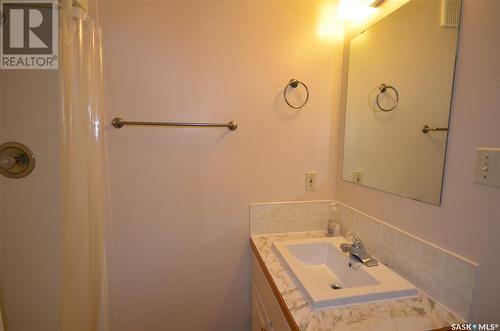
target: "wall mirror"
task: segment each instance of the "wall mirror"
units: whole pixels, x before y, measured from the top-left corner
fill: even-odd
[[[351,39],[349,43],[348,72],[346,85],[344,150],[342,175],[344,180],[436,205],[440,205],[442,184],[454,77],[461,4],[459,0],[432,0],[426,1],[412,0]]]

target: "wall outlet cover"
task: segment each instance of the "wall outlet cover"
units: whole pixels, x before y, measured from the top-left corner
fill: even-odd
[[[473,182],[477,184],[487,185],[496,187],[500,187],[500,148],[477,148],[477,155],[475,169],[474,180]]]
[[[358,184],[362,184],[363,182],[363,176],[364,172],[362,171],[355,171],[353,174],[353,182]]]

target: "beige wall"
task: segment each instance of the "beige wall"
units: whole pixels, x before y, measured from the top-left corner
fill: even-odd
[[[50,331],[59,330],[59,259],[58,194],[59,158],[57,96],[57,71],[6,70],[1,73],[1,93],[0,134],[1,142],[12,141],[20,142],[28,146],[36,156],[36,167],[29,176],[21,179],[10,179],[0,176],[2,192],[0,203],[0,235],[1,251],[0,304],[5,322],[9,331],[31,330]]]
[[[337,174],[335,198],[354,207],[444,248],[468,258],[480,264],[480,268],[473,300],[472,321],[498,321],[500,317],[498,307],[500,303],[500,260],[498,256],[500,249],[498,238],[500,234],[500,189],[472,184],[475,161],[475,148],[482,146],[498,147],[500,143],[500,54],[499,43],[500,27],[498,23],[500,15],[500,1],[464,1],[461,33],[459,41],[459,51],[449,137],[447,160],[444,181],[442,207],[436,207],[345,182],[341,180],[341,172]],[[343,137],[343,126],[339,131],[339,138]],[[341,150],[337,163],[341,164]],[[340,114],[342,124],[344,114]]]
[[[223,129],[157,128],[126,127],[120,130],[108,128],[113,224],[108,244],[110,248],[115,327],[119,330],[241,330],[248,330],[250,321],[250,265],[248,207],[249,202],[323,199],[333,197],[335,165],[332,161],[331,131],[332,111],[341,58],[340,41],[322,40],[317,37],[320,4],[312,2],[150,2],[103,2],[100,11],[104,34],[104,69],[108,121],[116,116],[131,120],[212,121],[237,120],[239,127],[234,133]],[[301,79],[309,85],[311,96],[309,104],[300,112],[287,108],[282,98],[282,89],[291,77]],[[306,171],[317,171],[318,187],[316,192],[304,193],[304,175]]]

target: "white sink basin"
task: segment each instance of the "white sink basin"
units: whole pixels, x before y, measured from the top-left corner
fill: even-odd
[[[413,285],[387,267],[381,264],[373,267],[367,267],[358,263],[352,263],[352,267],[349,266],[350,256],[340,250],[340,244],[349,242],[342,237],[334,238],[325,238],[283,241],[278,241],[273,243],[274,248],[285,264],[289,271],[302,289],[313,309],[317,309],[348,305],[416,296],[417,290]],[[341,289],[334,289],[331,287],[338,287],[339,284]]]

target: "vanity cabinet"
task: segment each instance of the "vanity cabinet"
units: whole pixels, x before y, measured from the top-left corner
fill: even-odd
[[[263,270],[254,254],[252,254],[252,331],[291,331],[291,329],[279,303],[276,298]]]
[[[271,319],[269,317],[261,297],[255,284],[255,282],[252,278],[252,331],[268,331],[273,330]]]

